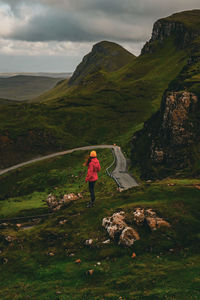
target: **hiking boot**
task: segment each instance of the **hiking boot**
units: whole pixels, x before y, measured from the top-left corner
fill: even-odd
[[[87,206],[87,208],[90,208],[94,206],[94,203],[93,202],[89,202]]]

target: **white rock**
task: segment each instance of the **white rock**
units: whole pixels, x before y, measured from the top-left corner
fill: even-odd
[[[85,241],[85,245],[90,245],[94,242],[92,241],[94,240],[90,239]]]
[[[106,240],[101,243],[106,244],[110,244],[110,239]]]

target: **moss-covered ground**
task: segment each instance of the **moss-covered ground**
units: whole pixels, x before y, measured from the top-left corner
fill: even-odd
[[[26,230],[21,229],[17,230],[13,226],[1,230],[0,249],[1,263],[5,257],[9,261],[5,264],[1,264],[0,283],[0,299],[137,299],[200,299],[199,281],[200,261],[199,250],[200,228],[199,203],[200,191],[198,187],[199,181],[188,179],[181,180],[168,178],[164,180],[149,183],[141,182],[140,186],[134,189],[120,193],[113,180],[106,175],[105,169],[113,161],[111,150],[99,150],[98,155],[102,168],[96,188],[96,203],[94,208],[85,208],[89,198],[87,186],[84,181],[86,171],[82,165],[87,153],[79,152],[26,167],[16,172],[9,173],[0,178],[1,185],[4,189],[4,194],[1,200],[1,218],[44,213],[48,209],[43,201],[50,191],[58,196],[68,192],[83,192],[83,198],[73,202],[62,210],[42,220],[38,225]],[[102,218],[122,209],[127,211],[129,225],[134,225],[132,212],[135,207],[153,208],[158,214],[171,223],[171,229],[152,232],[146,226],[138,229],[141,239],[130,248],[119,246],[113,241],[107,245],[101,243],[108,239],[108,235],[101,225]],[[14,236],[14,241],[10,243],[5,240],[6,235]],[[93,244],[89,246],[84,245],[85,239],[93,239]],[[89,269],[95,270],[92,276],[87,274]],[[68,220],[64,225],[60,225],[59,220]],[[137,253],[136,258],[131,257],[133,252]],[[75,263],[76,259],[81,259],[81,263]]]

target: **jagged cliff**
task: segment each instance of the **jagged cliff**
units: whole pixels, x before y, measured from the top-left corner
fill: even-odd
[[[115,71],[119,69],[128,63],[135,58],[135,56],[116,43],[106,41],[102,41],[94,45],[91,52],[84,57],[82,61],[77,67],[75,71],[72,76],[68,82],[69,86],[76,85],[80,85],[88,82],[87,81],[89,76],[98,72],[102,70],[103,71],[110,72]]]
[[[190,92],[186,91],[172,92],[166,91],[163,97],[160,111],[155,114],[152,118],[145,123],[144,128],[133,136],[132,158],[134,163],[139,163],[141,170],[142,177],[145,179],[153,179],[163,177],[174,174],[178,175],[179,174],[188,173],[192,175],[200,175],[200,169],[198,165],[200,161],[200,154],[198,147],[200,144],[200,121],[199,117],[200,113],[200,102],[197,96]]]
[[[179,48],[187,48],[191,42],[200,36],[200,10],[193,10],[174,14],[172,16],[159,20],[154,24],[151,39],[146,43],[141,52],[141,54],[153,53],[159,44],[160,47],[166,39],[170,37],[174,38],[176,46]]]
[[[155,23],[152,36],[150,40],[144,47],[142,51],[143,54],[154,51],[157,46],[156,42],[163,43],[169,38],[173,38],[176,46],[186,48],[188,59],[182,70],[174,80],[170,82],[168,89],[164,92],[161,104],[160,110],[155,114],[144,124],[144,128],[133,136],[132,160],[134,164],[138,165],[141,171],[141,176],[146,179],[152,178],[163,177],[174,174],[178,175],[183,174],[198,176],[200,175],[200,154],[199,150],[200,140],[200,48],[200,27],[196,26],[200,23],[200,11],[195,10],[174,15],[166,19],[160,20]],[[187,16],[193,17],[193,22],[189,26],[185,20]]]

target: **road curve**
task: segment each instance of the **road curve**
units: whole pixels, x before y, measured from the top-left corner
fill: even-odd
[[[75,151],[85,150],[100,149],[110,149],[113,151],[115,158],[116,162],[116,166],[114,170],[111,174],[109,174],[116,182],[121,189],[126,190],[133,187],[138,186],[138,185],[134,178],[130,176],[130,175],[127,170],[127,163],[126,159],[123,154],[120,147],[112,145],[94,145],[92,146],[86,146],[72,149],[60,152],[58,152],[41,157],[30,160],[10,167],[0,171],[0,175],[2,175],[8,172],[33,163],[41,161],[58,156],[59,156],[72,153]]]

